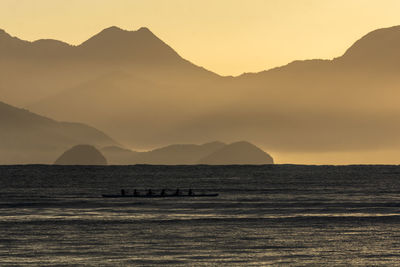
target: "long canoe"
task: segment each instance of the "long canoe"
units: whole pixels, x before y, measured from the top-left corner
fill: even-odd
[[[169,195],[133,195],[109,194],[103,194],[102,197],[107,198],[162,198],[181,197],[216,197],[220,194],[214,193],[216,194],[202,194],[184,195],[177,195],[173,194]]]

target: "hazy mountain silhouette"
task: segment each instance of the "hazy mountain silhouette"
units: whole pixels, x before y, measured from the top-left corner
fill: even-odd
[[[51,119],[37,115],[26,110],[17,108],[0,102],[0,164],[33,163],[52,163],[57,155],[67,148],[80,143],[88,143],[102,146],[109,145],[115,145],[117,143],[99,130],[83,124],[78,123],[62,122],[55,121]]]
[[[72,46],[56,41],[26,42],[10,36],[4,32],[0,33],[0,53],[6,55],[0,59],[0,90],[4,98],[10,103],[21,105],[27,104],[30,109],[59,120],[79,121],[103,129],[126,145],[140,149],[174,143],[200,143],[212,139],[232,141],[237,139],[252,140],[260,146],[269,150],[284,152],[303,152],[360,151],[393,148],[400,148],[400,110],[397,100],[400,96],[400,60],[400,26],[372,31],[359,40],[341,56],[331,60],[314,60],[296,61],[284,66],[257,73],[249,73],[236,77],[220,77],[183,59],[170,47],[145,28],[134,31],[126,31],[113,27],[106,29],[78,46]]]
[[[143,27],[136,31],[126,31],[114,26],[102,31],[81,44],[77,48],[79,55],[88,58],[110,62],[117,61],[130,62],[134,61],[137,64],[162,64],[160,63],[170,64],[173,62],[177,64],[181,64],[185,61],[171,48],[157,37],[148,29]]]
[[[240,165],[249,164],[254,165],[269,164],[273,164],[274,162],[272,157],[254,145],[248,142],[242,141],[241,142],[237,142],[227,145],[212,153],[199,160],[198,163],[202,164],[215,165],[225,165],[242,164]]]
[[[143,164],[160,165],[180,165],[203,164],[217,165],[240,164],[273,164],[273,158],[266,153],[252,144],[247,142],[238,142],[227,145],[221,142],[211,142],[202,145],[188,144],[175,144],[145,152],[138,152],[114,146],[102,148],[101,151],[105,156],[110,164],[121,165]]]
[[[101,152],[105,157],[110,165],[131,165],[135,162],[135,158],[137,157],[140,152],[133,151],[129,149],[124,148],[117,146],[108,146],[100,149]]]
[[[107,161],[100,151],[93,146],[89,145],[76,145],[63,153],[54,163],[56,165],[107,165]]]
[[[21,40],[8,34],[4,30],[0,30],[0,70],[7,79],[3,81],[3,85],[0,89],[6,93],[3,99],[7,102],[20,105],[32,103],[48,96],[56,94],[64,90],[101,76],[108,73],[123,70],[149,77],[156,75],[161,76],[165,79],[174,79],[178,76],[186,79],[213,78],[218,76],[193,64],[179,56],[176,52],[152,33],[146,28],[142,28],[136,31],[126,31],[113,26],[102,31],[80,45],[74,46],[55,40],[40,40],[32,42]],[[22,74],[24,79],[20,79]]]
[[[399,71],[400,65],[400,53],[399,49],[400,45],[400,26],[393,26],[395,27],[386,28],[373,31],[364,36],[348,49],[344,55],[335,61],[347,62],[345,63],[357,64],[361,68],[368,68],[373,69],[382,68],[386,71]]]
[[[183,165],[196,164],[198,160],[216,151],[225,146],[225,144],[221,142],[212,142],[201,145],[189,144],[181,144],[171,145],[157,149],[147,152],[138,153],[134,160],[135,164],[142,164],[165,165]]]

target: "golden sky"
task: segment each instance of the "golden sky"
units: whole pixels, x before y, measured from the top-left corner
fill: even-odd
[[[329,59],[341,55],[352,43],[371,30],[400,24],[400,0],[394,0],[139,0],[0,0],[0,27],[15,36],[28,40],[51,38],[63,40],[72,44],[78,44],[104,28],[114,25],[129,30],[135,30],[143,26],[150,28],[155,34],[174,48],[180,55],[196,64],[223,75],[236,75],[246,72],[254,72],[285,64],[296,59],[325,58]]]

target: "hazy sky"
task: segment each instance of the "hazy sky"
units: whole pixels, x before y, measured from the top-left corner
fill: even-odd
[[[295,59],[328,58],[339,56],[355,41],[373,29],[400,24],[400,0],[394,0],[139,0],[0,0],[0,27],[15,36],[28,40],[51,38],[63,40],[73,44],[78,44],[104,28],[115,25],[128,30],[135,30],[143,26],[150,28],[154,33],[169,44],[183,57],[197,64],[223,75],[237,75],[243,72],[254,72],[285,64]]]

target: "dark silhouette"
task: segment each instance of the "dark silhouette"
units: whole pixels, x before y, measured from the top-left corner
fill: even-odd
[[[125,196],[125,190],[123,189],[121,189],[121,196]]]
[[[161,193],[160,194],[161,196],[165,196],[165,189],[162,189]]]
[[[190,197],[191,195],[192,197],[193,193],[192,189],[189,189],[188,194]]]
[[[135,188],[134,191],[133,195],[135,196],[139,196],[140,194]]]
[[[176,189],[175,194],[173,195],[178,196],[180,195],[180,189],[178,189],[180,188]]]
[[[95,147],[88,145],[78,145],[73,147],[65,152],[55,161],[54,165],[107,165],[107,161],[103,155]]]
[[[102,194],[102,197],[107,198],[120,198],[124,197],[141,198],[168,198],[185,197],[189,198],[211,197],[217,197],[220,195],[217,193],[212,193],[192,194],[193,195],[186,194],[181,194],[178,192],[179,193],[171,194],[167,194],[161,195],[163,194],[156,195],[158,194],[132,195],[126,195],[117,194],[119,195],[111,194]]]
[[[152,196],[152,190],[150,188],[147,193],[147,196]]]

